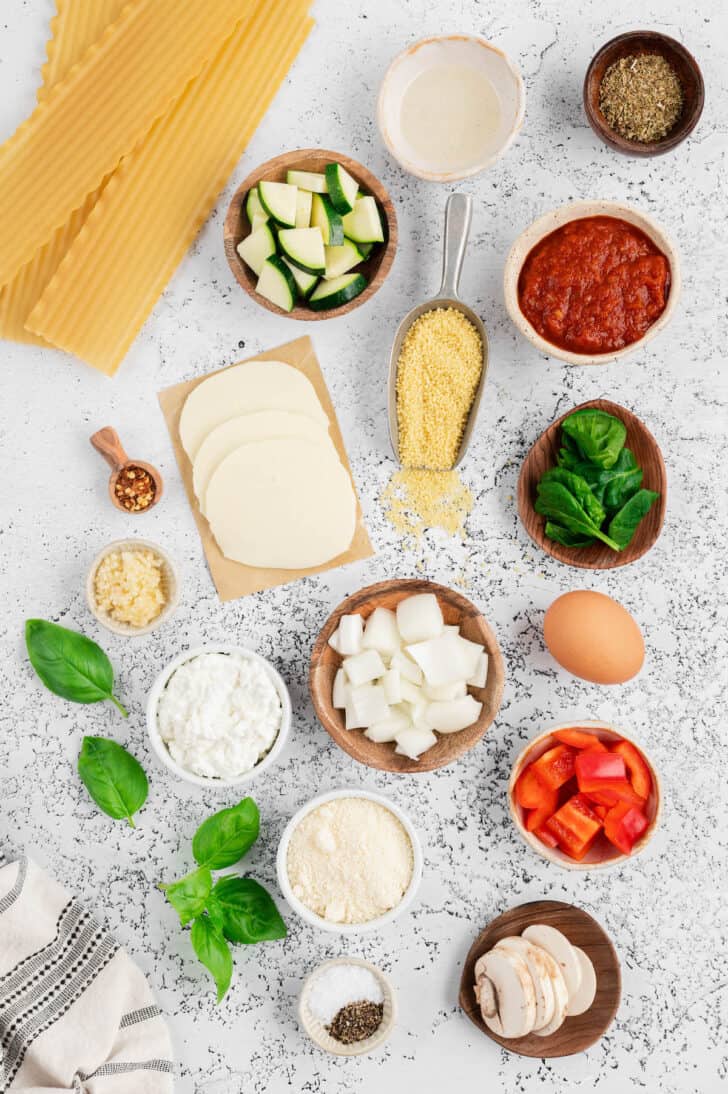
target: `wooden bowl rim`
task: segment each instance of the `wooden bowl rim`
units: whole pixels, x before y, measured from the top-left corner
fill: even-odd
[[[644,157],[660,155],[672,150],[684,141],[695,129],[703,112],[705,96],[704,79],[699,65],[692,53],[679,41],[660,32],[646,30],[625,32],[614,37],[602,45],[593,56],[586,72],[583,87],[583,105],[588,120],[593,130],[607,145],[623,154]],[[658,53],[668,60],[676,56],[680,58],[693,77],[695,88],[695,99],[688,114],[678,120],[672,131],[661,140],[650,142],[636,142],[623,137],[606,122],[598,103],[599,88],[596,84],[596,70],[603,62],[605,68],[622,53],[624,47],[633,43],[638,51]],[[640,49],[641,44],[647,41],[654,45],[654,50]]]
[[[578,906],[560,900],[533,900],[507,909],[494,918],[477,936],[470,947],[464,962],[460,980],[459,1005],[471,1022],[484,1034],[511,1053],[537,1058],[556,1058],[568,1056],[584,1051],[600,1040],[610,1027],[619,1009],[622,983],[620,962],[615,946],[607,932],[593,916]],[[580,920],[593,931],[607,951],[615,980],[613,992],[614,997],[609,1004],[607,1019],[582,1046],[565,1052],[553,1050],[554,1038],[558,1039],[565,1026],[571,1019],[567,1017],[563,1025],[550,1036],[538,1039],[538,1051],[528,1051],[526,1046],[533,1034],[523,1038],[509,1039],[501,1038],[492,1032],[481,1019],[473,988],[468,972],[477,959],[490,948],[489,939],[497,932],[502,921],[513,914],[533,909],[533,923],[537,923],[540,916],[548,912],[560,912],[571,921]],[[568,936],[568,928],[562,924],[557,928]],[[600,990],[597,982],[596,1004]],[[585,1015],[575,1016],[576,1020],[583,1019]],[[606,995],[608,989],[602,989]]]
[[[502,701],[505,681],[505,667],[497,636],[485,617],[474,604],[461,594],[441,584],[424,579],[414,578],[379,582],[365,587],[347,597],[329,614],[316,639],[311,654],[309,670],[309,690],[316,715],[336,745],[358,762],[375,769],[403,775],[431,772],[453,763],[477,744],[495,720]],[[342,615],[358,610],[362,601],[373,604],[366,616],[365,620],[378,604],[374,602],[386,593],[407,594],[408,590],[414,592],[431,592],[460,610],[471,612],[477,617],[489,644],[485,646],[489,656],[489,677],[493,672],[493,701],[490,716],[483,714],[475,724],[480,731],[471,743],[459,749],[455,747],[451,755],[439,762],[427,762],[425,752],[418,762],[396,755],[392,745],[367,742],[367,748],[371,748],[372,762],[359,758],[346,744],[348,737],[343,735],[334,720],[330,701],[325,708],[319,703],[315,686],[315,677],[328,644],[328,640]],[[467,730],[447,735],[454,743]],[[360,737],[364,735],[359,731],[349,731]],[[337,658],[341,656],[332,651]]]
[[[518,511],[522,526],[532,541],[546,553],[561,563],[582,569],[609,570],[632,564],[649,552],[658,540],[664,525],[667,501],[667,471],[660,447],[655,437],[640,418],[630,410],[607,399],[600,398],[587,401],[568,410],[546,428],[531,446],[521,466],[517,486]],[[545,536],[545,517],[539,527],[539,536],[534,535],[525,520],[526,506],[535,514],[532,496],[526,497],[526,479],[529,462],[538,447],[545,438],[559,429],[565,418],[577,411],[593,407],[602,409],[623,421],[629,430],[641,432],[653,448],[660,495],[657,504],[658,522],[654,537],[638,546],[639,526],[632,544],[628,545],[624,552],[613,552],[615,558],[600,562],[588,561],[583,552],[594,548],[579,549],[567,547],[550,540]]]
[[[663,799],[661,779],[653,762],[643,746],[619,727],[607,722],[585,719],[578,721],[571,720],[553,725],[530,740],[519,753],[513,765],[508,787],[508,802],[510,816],[518,832],[530,848],[543,858],[567,870],[583,872],[606,869],[632,860],[647,848],[661,822]],[[636,843],[630,855],[617,852],[613,857],[598,862],[574,861],[557,849],[550,848],[525,828],[522,819],[522,810],[514,798],[515,783],[537,749],[551,738],[556,731],[579,728],[590,732],[599,739],[622,739],[633,745],[640,754],[649,768],[653,783],[654,798],[653,813],[646,831]]]
[[[223,226],[223,240],[226,257],[237,282],[255,302],[274,314],[289,319],[319,321],[347,314],[367,301],[376,293],[388,276],[396,255],[398,240],[398,227],[395,207],[387,189],[381,181],[362,164],[347,155],[327,149],[305,148],[283,153],[265,162],[249,174],[236,190],[230,202]],[[314,156],[325,158],[333,162],[338,162],[374,196],[387,221],[387,238],[378,253],[367,286],[361,294],[342,306],[317,312],[298,303],[290,312],[286,312],[255,292],[255,278],[237,254],[237,246],[250,232],[240,233],[239,226],[244,220],[242,213],[243,201],[249,189],[262,179],[287,170],[307,170],[307,159]]]

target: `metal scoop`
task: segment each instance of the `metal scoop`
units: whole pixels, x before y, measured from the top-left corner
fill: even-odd
[[[483,350],[483,365],[479,382],[469,413],[454,466],[458,466],[466,453],[477,417],[488,366],[488,343],[485,328],[479,317],[459,299],[457,293],[472,217],[472,201],[469,195],[458,193],[449,196],[446,206],[442,282],[435,298],[412,309],[400,323],[395,336],[390,359],[388,385],[388,413],[390,440],[395,457],[400,464],[397,410],[397,367],[403,341],[412,324],[424,313],[437,308],[452,308],[461,312],[475,327],[481,337]]]

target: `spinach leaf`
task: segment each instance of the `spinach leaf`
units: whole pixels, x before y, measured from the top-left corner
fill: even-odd
[[[608,528],[608,535],[617,542],[620,550],[626,547],[630,542],[640,522],[644,518],[659,495],[658,493],[645,489],[641,489],[632,496],[610,521]]]
[[[146,774],[137,760],[121,746],[115,742],[103,738],[85,736],[78,762],[78,772],[91,797],[103,812],[115,819],[126,818],[130,826],[135,827],[132,815],[143,806],[148,794],[148,782]]]
[[[565,435],[575,440],[587,460],[602,468],[608,469],[614,465],[625,443],[627,431],[623,421],[597,408],[585,408],[568,416],[562,423],[562,430]]]
[[[221,1002],[227,992],[230,985],[232,974],[232,955],[228,944],[208,916],[202,916],[195,919],[192,924],[191,935],[192,946],[197,957],[213,976],[217,989],[217,1004]]]
[[[561,482],[551,481],[538,484],[538,496],[534,507],[537,512],[552,519],[570,532],[599,539],[615,550],[620,550],[619,544],[601,531],[598,525],[593,522],[573,494]]]
[[[40,619],[27,619],[25,626],[25,636],[27,651],[31,664],[45,686],[55,694],[75,702],[87,704],[110,699],[125,717],[129,714],[112,693],[114,681],[114,672],[108,657],[96,643],[80,633]]]
[[[209,908],[220,914],[224,936],[229,940],[237,943],[252,944],[286,937],[287,931],[286,926],[272,898],[263,886],[252,879],[228,875],[219,880],[212,891]]]
[[[243,857],[258,837],[260,822],[260,816],[256,803],[248,796],[235,806],[216,813],[201,824],[193,838],[192,849],[195,860],[199,865],[217,869],[223,869],[235,864]]]
[[[212,875],[210,869],[206,867],[202,867],[178,881],[168,885],[160,885],[170,903],[177,912],[183,926],[204,912],[212,889]]]
[[[580,533],[574,533],[552,521],[547,520],[545,526],[545,535],[550,539],[565,546],[577,548],[588,546],[595,542],[594,538],[590,536],[585,536]]]
[[[606,516],[604,508],[592,492],[589,484],[585,479],[571,471],[561,467],[555,467],[544,473],[539,486],[544,483],[553,482],[561,483],[574,495],[588,516],[597,526],[601,526]]]

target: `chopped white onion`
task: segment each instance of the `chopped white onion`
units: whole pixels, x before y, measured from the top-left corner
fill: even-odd
[[[400,677],[400,701],[404,701],[410,703],[417,703],[422,701],[424,697],[421,688],[407,679]]]
[[[402,701],[402,682],[400,673],[398,669],[394,668],[388,670],[382,678],[382,684],[387,700],[390,705],[394,705]]]
[[[412,727],[401,731],[396,738],[397,744],[395,752],[399,754],[404,755],[413,760],[418,760],[420,755],[437,743],[437,739],[434,733],[426,729],[419,729]]]
[[[475,672],[467,681],[468,686],[481,689],[486,686],[488,670],[488,655],[485,651],[480,654]]]
[[[457,732],[473,724],[479,718],[483,705],[475,700],[472,696],[468,695],[464,698],[458,699],[447,702],[433,702],[428,705],[426,716],[428,723],[436,730],[441,733],[448,733]]]
[[[365,737],[377,743],[387,743],[396,740],[397,734],[410,727],[411,723],[405,715],[394,710],[385,718],[369,726],[365,731]]]
[[[383,676],[386,669],[379,654],[374,650],[367,650],[357,655],[344,659],[343,667],[348,680],[355,688]]]
[[[337,670],[334,680],[332,701],[333,705],[336,709],[345,709],[349,692],[343,668]]]
[[[417,685],[421,685],[423,681],[423,673],[417,664],[403,651],[399,651],[393,655],[389,666],[398,670],[403,678]]]
[[[377,684],[367,683],[361,686],[352,688],[349,700],[355,717],[361,726],[367,727],[389,716],[390,710],[383,688]]]
[[[444,622],[441,610],[436,596],[430,593],[425,593],[407,597],[398,604],[396,614],[398,628],[404,642],[408,643],[421,642],[439,636],[442,632]]]
[[[362,648],[363,622],[361,615],[355,614],[343,615],[340,621],[338,644],[339,651],[342,655],[347,656],[359,654]]]
[[[458,636],[447,634],[430,640],[408,646],[407,650],[422,669],[428,684],[432,686],[439,686],[467,679],[471,672],[471,658],[467,656],[466,650]]]
[[[466,683],[462,680],[458,680],[452,683],[436,686],[425,684],[423,688],[423,694],[429,701],[448,701],[464,697],[467,693],[467,688]]]
[[[395,612],[377,606],[366,622],[362,644],[362,649],[375,649],[383,656],[394,654],[401,647],[401,638],[399,633]]]
[[[336,629],[328,640],[328,645],[338,653],[341,652],[339,648],[339,628]]]

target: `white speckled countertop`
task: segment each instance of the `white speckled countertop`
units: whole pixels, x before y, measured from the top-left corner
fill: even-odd
[[[728,1082],[725,858],[728,847],[724,740],[728,649],[725,457],[728,441],[726,170],[728,13],[722,0],[609,0],[512,0],[504,6],[465,0],[316,1],[317,26],[209,222],[113,382],[56,353],[3,344],[0,374],[0,590],[4,655],[0,664],[0,839],[19,844],[98,910],[148,975],[170,1020],[180,1065],[180,1094],[441,1090],[654,1092],[714,1094]],[[293,735],[280,765],[253,786],[263,817],[263,837],[244,865],[275,891],[275,845],[288,816],[316,791],[348,784],[386,792],[409,812],[427,844],[425,877],[415,909],[380,935],[344,942],[301,925],[287,909],[289,940],[235,953],[234,987],[218,1010],[206,975],[155,883],[190,866],[190,837],[201,817],[233,800],[177,784],[154,763],[143,729],[145,697],[156,672],[180,649],[206,641],[239,641],[272,658],[290,685],[294,704]],[[471,30],[489,37],[520,65],[528,88],[524,133],[501,163],[463,186],[476,205],[461,295],[487,322],[492,358],[479,424],[463,473],[477,497],[465,544],[430,535],[419,553],[406,553],[381,514],[378,497],[392,470],[385,423],[385,372],[392,335],[402,314],[437,288],[442,214],[448,189],[406,177],[383,151],[373,119],[377,86],[392,54],[419,36],[444,30]],[[164,387],[301,335],[311,333],[336,406],[377,555],[368,562],[222,606],[214,593],[154,394]],[[503,707],[483,743],[450,768],[422,777],[388,777],[357,765],[333,745],[313,715],[305,684],[310,646],[325,617],[344,595],[378,579],[424,575],[447,584],[461,583],[496,628],[508,666]],[[266,158],[301,145],[340,149],[363,161],[386,182],[399,212],[401,245],[390,279],[372,302],[345,318],[308,326],[278,318],[256,306],[234,283],[221,248],[223,214],[234,185]],[[500,281],[510,242],[536,215],[572,198],[629,200],[650,212],[673,233],[683,257],[684,293],[673,325],[645,350],[619,364],[579,370],[539,356],[515,331],[504,312]],[[474,935],[501,909],[541,896],[574,901],[595,915],[609,931],[621,958],[625,989],[617,1020],[599,1045],[577,1057],[542,1062],[509,1055],[479,1034],[457,1008],[460,965]],[[667,517],[661,540],[641,562],[608,574],[568,569],[537,550],[519,525],[514,498],[519,465],[538,432],[571,405],[600,395],[622,403],[643,418],[660,442],[670,475]],[[648,855],[619,869],[585,876],[558,871],[523,846],[507,817],[505,795],[510,762],[526,740],[550,722],[572,715],[613,720],[643,741],[664,776],[664,826]],[[704,67],[707,107],[693,139],[665,158],[623,159],[596,140],[581,111],[581,82],[591,54],[614,33],[637,27],[662,29],[685,42]],[[391,1042],[370,1058],[332,1059],[312,1047],[296,1024],[296,1001],[304,976],[323,958],[348,953],[371,959],[392,976],[402,1015]],[[149,638],[126,641],[99,630],[84,605],[83,584],[88,561],[104,542],[134,532],[157,540],[180,562],[183,598],[174,621]],[[557,593],[590,587],[611,593],[633,612],[645,632],[648,661],[638,681],[602,690],[559,672],[541,642],[541,614]],[[127,724],[111,706],[72,706],[43,691],[29,669],[21,641],[23,619],[34,614],[80,628],[102,642],[118,669],[119,689],[132,712]],[[152,776],[151,795],[135,832],[100,815],[77,780],[75,764],[83,733],[109,734],[132,747]],[[52,5],[50,0],[4,0],[0,14],[0,136],[6,137],[32,108]],[[115,513],[107,501],[105,468],[87,444],[90,433],[108,423],[117,427],[129,452],[160,466],[168,488],[161,506],[138,520]]]

